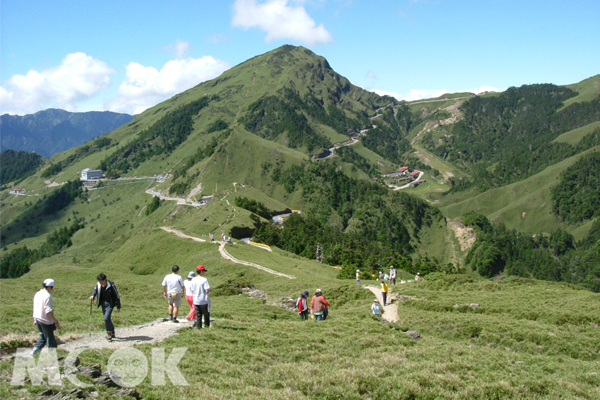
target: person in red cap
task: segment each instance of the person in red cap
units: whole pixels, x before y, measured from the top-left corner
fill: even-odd
[[[204,327],[210,327],[210,300],[209,296],[210,288],[208,281],[204,276],[207,271],[203,265],[199,265],[196,270],[197,277],[193,278],[190,285],[193,298],[193,302],[196,313],[196,329],[202,329],[202,318],[204,318]]]

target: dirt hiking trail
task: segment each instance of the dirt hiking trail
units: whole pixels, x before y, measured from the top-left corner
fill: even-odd
[[[283,277],[290,279],[296,279],[296,276],[292,275],[284,274],[254,263],[237,259],[227,252],[225,248],[226,242],[212,241],[211,243],[219,244],[219,252],[224,259],[240,264],[253,267],[271,274]],[[184,233],[176,229],[169,227],[161,227],[161,229],[174,234],[179,237],[193,240],[199,242],[206,242],[206,240],[184,234]]]
[[[106,340],[106,333],[95,331],[91,335],[87,334],[78,339],[68,341],[57,347],[70,352],[79,348],[102,349],[119,349],[136,345],[158,343],[170,336],[175,335],[179,329],[192,327],[193,322],[187,321],[184,316],[178,324],[170,321],[164,322],[162,318],[150,323],[136,326],[132,326],[121,328],[116,327],[116,337],[111,341]],[[97,312],[94,319],[102,318],[101,312]]]
[[[399,293],[394,293],[388,292],[387,301],[388,301],[387,305],[383,305],[383,300],[381,296],[381,288],[376,286],[368,285],[363,285],[363,288],[370,290],[376,297],[380,303],[383,309],[382,318],[389,322],[399,322],[398,311],[398,303],[393,301],[398,299]]]

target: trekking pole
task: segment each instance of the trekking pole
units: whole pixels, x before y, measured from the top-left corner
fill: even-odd
[[[90,332],[89,336],[91,337],[92,333],[92,327],[93,323],[92,318],[92,308],[93,300],[90,300],[90,305],[89,322],[89,326]]]

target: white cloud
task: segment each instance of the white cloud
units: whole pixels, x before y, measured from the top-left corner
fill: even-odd
[[[401,100],[412,101],[416,100],[433,98],[438,97],[449,92],[445,89],[437,90],[422,90],[412,89],[408,95],[402,97]]]
[[[365,76],[365,77],[370,79],[373,80],[377,80],[377,76],[375,74],[371,69]]]
[[[171,45],[165,46],[165,49],[176,56],[178,60],[179,59],[183,58],[188,55],[186,54],[190,51],[191,47],[190,43],[185,41],[179,40],[177,40],[175,44]]]
[[[333,41],[331,34],[324,28],[323,24],[317,26],[314,20],[311,18],[302,5],[292,6],[289,0],[270,0],[260,3],[256,0],[236,0],[233,6],[233,11],[232,26],[246,29],[253,28],[258,28],[267,32],[266,41],[268,42],[279,39],[289,39],[296,40],[310,44],[325,43],[329,43]]]
[[[153,67],[147,67],[131,61],[126,67],[126,78],[118,88],[118,97],[106,103],[106,108],[112,111],[137,114],[152,106],[194,86],[204,81],[214,78],[231,67],[229,63],[209,56],[195,59],[189,57],[168,61],[160,71]]]
[[[213,44],[226,43],[228,40],[228,35],[224,33],[213,33],[213,34],[206,36],[206,42]]]
[[[402,96],[399,94],[394,92],[384,91],[386,90],[372,89],[374,90],[369,90],[379,95],[380,96],[389,96],[393,97],[397,99],[401,99]]]
[[[5,86],[0,86],[0,113],[7,113],[20,115],[35,112],[43,109],[55,107],[75,111],[80,102],[90,98],[110,84],[110,77],[115,71],[105,63],[81,52],[66,55],[60,65],[39,72],[32,69],[25,75],[16,74],[5,82]]]
[[[503,90],[501,89],[485,85],[482,85],[480,88],[472,90],[470,90],[468,91],[477,94],[485,92],[502,92]]]
[[[438,97],[449,92],[445,89],[437,90],[422,90],[412,89],[407,96],[399,93],[393,92],[377,89],[367,89],[381,96],[385,96],[385,95],[393,97],[399,100],[413,101],[416,100],[433,98]]]

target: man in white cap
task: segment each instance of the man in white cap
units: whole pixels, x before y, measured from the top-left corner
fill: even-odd
[[[360,276],[360,270],[357,269],[356,272],[356,280],[358,285],[361,285]]]
[[[43,281],[43,288],[35,294],[33,301],[33,315],[34,325],[37,326],[40,336],[32,352],[32,355],[38,354],[46,344],[49,348],[56,348],[57,346],[54,331],[56,328],[60,327],[59,321],[54,317],[53,300],[50,294],[55,284],[54,279],[47,279]]]

